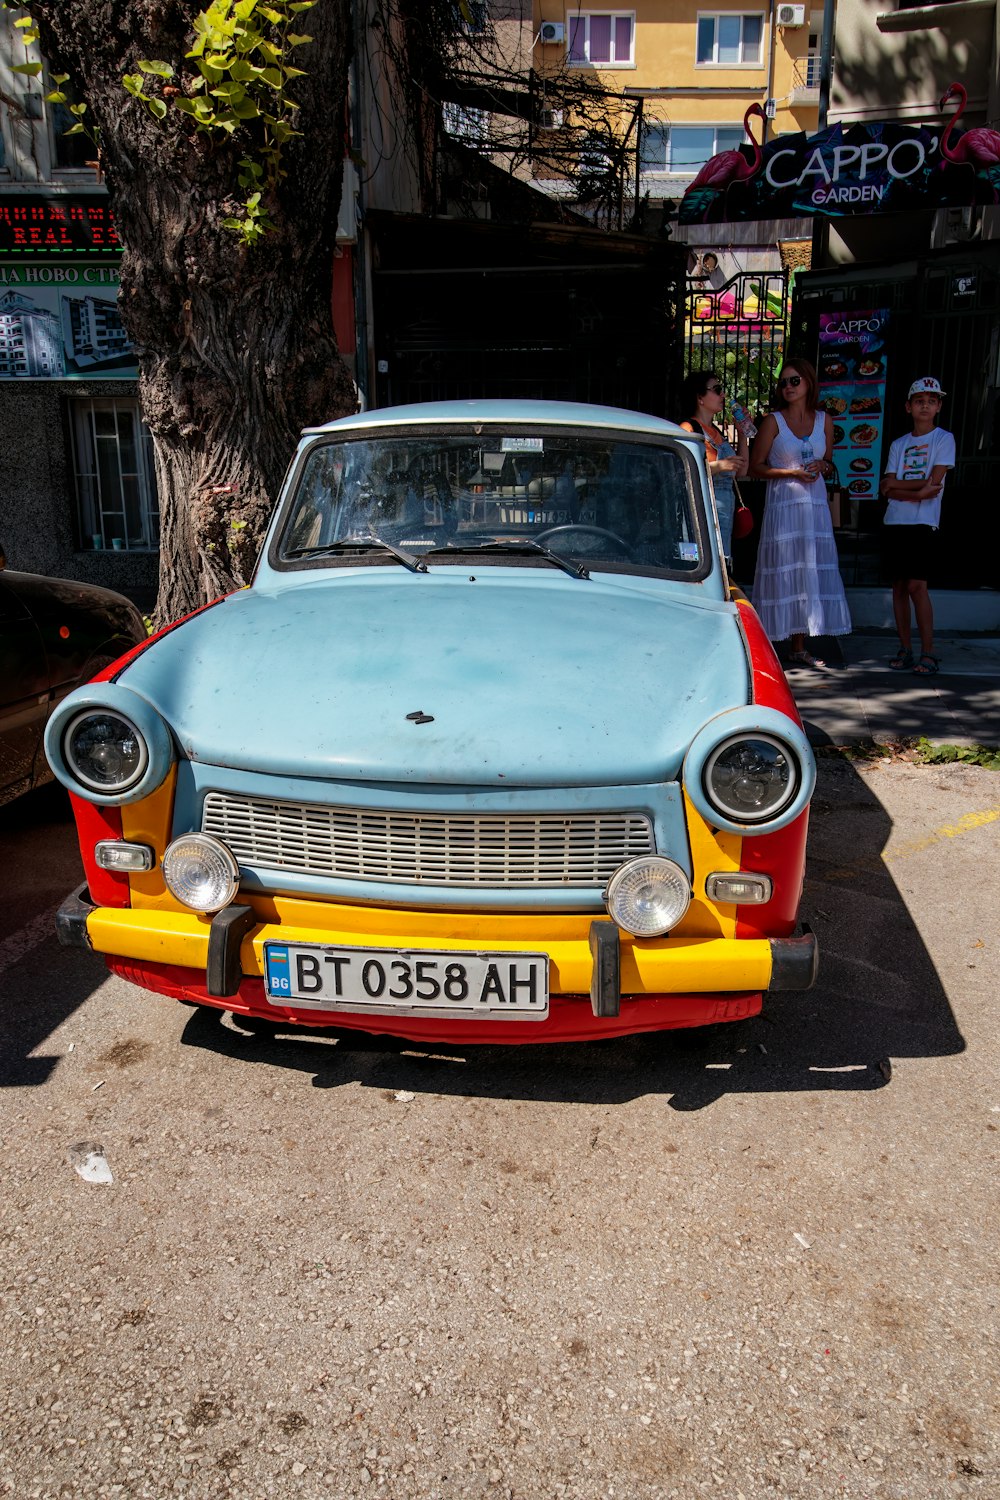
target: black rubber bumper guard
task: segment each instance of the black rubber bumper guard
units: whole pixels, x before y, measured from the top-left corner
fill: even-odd
[[[251,907],[244,905],[232,905],[213,915],[210,928],[206,978],[207,993],[215,998],[226,998],[237,994],[242,977],[240,949],[243,938],[257,923],[257,918]],[[85,882],[75,889],[64,901],[57,912],[55,924],[58,941],[64,946],[79,947],[92,950],[93,946],[87,928],[87,917],[96,909]]]
[[[214,998],[226,998],[237,994],[242,977],[240,950],[243,938],[258,922],[251,906],[232,905],[213,915],[210,929],[206,977],[206,992]],[[621,993],[619,928],[610,920],[592,921],[588,937],[593,963],[590,997],[594,1017],[618,1017]],[[807,990],[815,983],[818,970],[818,950],[815,937],[806,923],[800,936],[770,940],[772,959],[770,990]],[[93,949],[87,926],[87,916],[96,909],[85,882],[69,895],[58,910],[55,923],[58,940],[63,945]]]
[[[620,963],[619,930],[611,920],[592,921],[589,937],[593,966],[590,996],[594,1017],[614,1017],[620,1015]],[[802,933],[796,937],[769,940],[772,958],[772,971],[768,991],[802,991],[810,989],[816,981],[818,970],[818,948],[815,936],[808,924],[802,923]]]

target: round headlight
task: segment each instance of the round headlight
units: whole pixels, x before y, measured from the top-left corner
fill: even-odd
[[[763,733],[756,732],[730,738],[722,742],[707,759],[704,770],[705,793],[712,804],[727,816],[744,823],[763,822],[776,816],[796,795],[800,781],[798,760],[790,748],[779,739]]]
[[[148,748],[142,735],[131,720],[119,712],[87,710],[74,717],[66,728],[62,750],[69,769],[86,788],[105,793],[122,791],[141,779],[148,762]]]
[[[661,936],[676,926],[686,912],[691,900],[691,888],[685,872],[671,860],[659,855],[633,859],[621,867],[610,880],[605,895],[605,903],[609,914],[618,926],[635,936],[643,937]]]
[[[175,898],[195,911],[212,913],[220,910],[232,902],[238,890],[240,872],[236,859],[225,845],[210,835],[189,834],[174,840],[165,851],[161,863],[164,881]]]

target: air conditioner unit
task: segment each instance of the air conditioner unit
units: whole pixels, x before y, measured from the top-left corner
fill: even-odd
[[[563,22],[545,21],[540,24],[539,38],[542,44],[560,44],[564,42],[565,36],[565,26]]]
[[[806,23],[806,8],[804,4],[779,4],[777,8],[776,17],[778,25],[785,27],[803,27]]]
[[[545,108],[540,111],[539,124],[539,129],[553,131],[561,129],[564,123],[564,110]]]

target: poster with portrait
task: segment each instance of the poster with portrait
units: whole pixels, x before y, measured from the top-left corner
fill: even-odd
[[[853,308],[820,315],[818,365],[821,404],[834,420],[834,458],[845,494],[854,502],[878,498],[884,431],[887,351],[886,338],[889,315],[888,309],[857,310]],[[857,515],[856,506],[851,505],[851,513]]]

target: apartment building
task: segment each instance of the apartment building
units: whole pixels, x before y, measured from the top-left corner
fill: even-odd
[[[816,130],[819,98],[819,45],[823,9],[805,4],[719,4],[712,0],[640,0],[630,9],[598,10],[543,1],[538,7],[534,62],[539,77],[594,78],[621,99],[623,128],[634,146],[637,193],[670,220],[676,203],[711,156],[749,140],[748,127],[759,144],[779,134]],[[808,239],[809,221],[685,228],[672,231],[702,253],[711,248],[718,258],[714,273],[723,278],[730,269],[768,268],[777,264],[776,242],[781,238]],[[751,106],[758,106],[765,118],[747,117]]]

